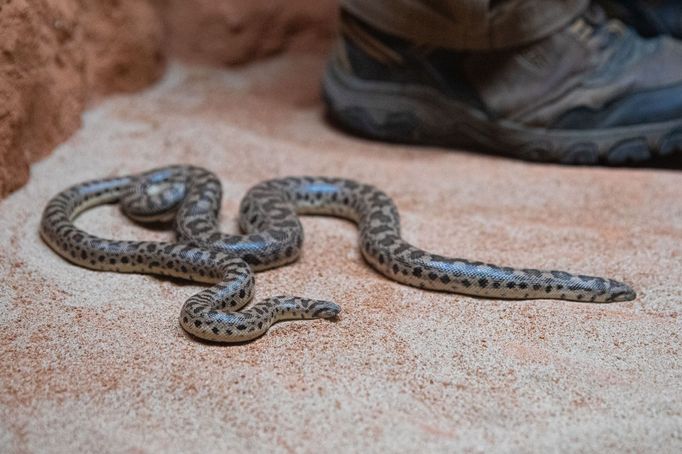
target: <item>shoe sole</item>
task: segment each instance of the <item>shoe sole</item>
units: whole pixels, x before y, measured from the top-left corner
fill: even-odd
[[[599,164],[622,165],[647,161],[656,156],[666,156],[682,150],[682,119],[667,122],[606,129],[578,130],[556,130],[528,127],[508,121],[490,121],[483,113],[464,104],[447,98],[431,87],[362,80],[339,69],[332,61],[327,67],[323,82],[323,92],[331,117],[342,126],[359,135],[384,141],[486,151],[527,160],[568,164]]]

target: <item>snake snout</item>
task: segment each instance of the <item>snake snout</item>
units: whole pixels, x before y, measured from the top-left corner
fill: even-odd
[[[338,304],[331,302],[325,301],[316,307],[315,316],[321,318],[329,319],[337,317],[341,310],[341,308]]]
[[[614,281],[611,290],[611,295],[610,302],[620,302],[631,301],[635,299],[637,295],[635,291],[631,287],[626,284]]]

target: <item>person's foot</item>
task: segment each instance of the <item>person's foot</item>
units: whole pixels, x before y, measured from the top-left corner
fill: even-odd
[[[669,35],[682,40],[682,3],[678,0],[598,0],[612,17],[616,17],[637,29],[641,35],[650,37],[661,35]]]
[[[379,140],[491,151],[529,160],[580,164],[641,162],[655,155],[666,155],[682,150],[682,43],[667,37],[644,39],[618,21],[607,21],[601,9],[593,7],[566,28],[539,42],[518,49],[483,53],[461,52],[418,45],[381,32],[346,13],[342,13],[342,34],[325,73],[323,91],[331,118],[351,132]]]

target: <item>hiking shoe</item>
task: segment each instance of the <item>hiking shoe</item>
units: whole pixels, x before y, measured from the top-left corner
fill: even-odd
[[[618,21],[607,19],[602,9],[594,6],[564,29],[536,43],[511,50],[484,52],[461,52],[415,44],[379,31],[346,12],[342,12],[340,38],[327,66],[323,83],[323,92],[331,118],[350,131],[363,136],[386,141],[490,151],[529,160],[577,164],[607,163],[616,165],[647,160],[654,155],[665,156],[682,149],[682,43],[667,37],[645,39]]]
[[[599,0],[610,16],[616,17],[635,28],[641,35],[650,37],[661,35],[669,35],[682,40],[682,3],[678,0]]]

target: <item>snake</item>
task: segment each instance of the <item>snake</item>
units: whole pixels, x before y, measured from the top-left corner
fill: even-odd
[[[92,270],[163,275],[212,285],[189,297],[183,304],[179,318],[182,328],[195,337],[209,341],[232,343],[249,341],[261,336],[275,323],[286,320],[336,318],[342,308],[334,302],[293,296],[278,296],[267,298],[245,309],[253,298],[255,286],[254,273],[292,263],[301,256],[304,234],[299,214],[329,215],[350,220],[358,226],[361,254],[370,266],[391,280],[423,289],[496,299],[548,299],[598,303],[632,301],[637,295],[630,286],[616,280],[558,271],[514,268],[433,254],[402,240],[398,208],[391,198],[376,187],[349,179],[317,176],[286,177],[267,180],[251,187],[240,202],[238,221],[242,234],[227,234],[220,231],[219,223],[222,189],[219,178],[209,170],[191,165],[173,165],[133,175],[92,180],[69,187],[52,198],[45,207],[40,224],[40,234],[45,243],[66,260]],[[176,242],[114,240],[102,238],[83,231],[73,222],[84,211],[100,205],[119,203],[125,215],[134,221],[144,223],[173,223]]]

